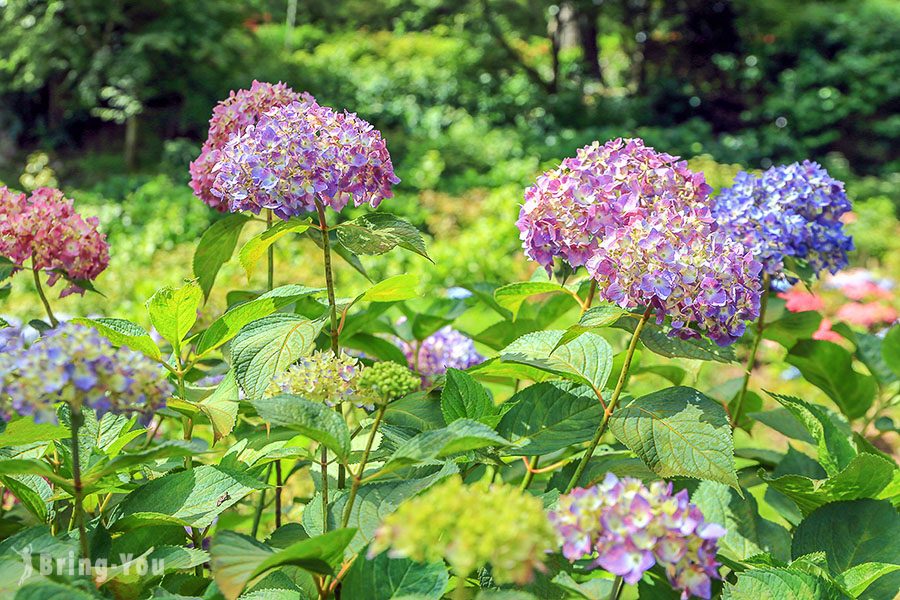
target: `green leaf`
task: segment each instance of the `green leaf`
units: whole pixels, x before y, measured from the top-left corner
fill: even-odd
[[[726,535],[719,539],[719,550],[733,560],[742,561],[761,553],[766,552],[782,562],[788,562],[790,558],[791,536],[787,529],[760,516],[755,498],[750,494],[745,494],[742,499],[732,488],[718,482],[704,481],[697,488],[691,496],[691,501],[700,508],[707,522],[720,524],[726,529]]]
[[[719,346],[703,337],[684,339],[672,336],[654,323],[646,323],[641,333],[640,340],[647,349],[659,355],[669,358],[686,358],[695,360],[712,361],[724,363],[731,363],[737,361],[732,346]],[[630,332],[634,331],[637,319],[629,317],[621,319],[615,323],[615,326]]]
[[[48,580],[41,580],[26,584],[19,589],[14,596],[16,600],[93,600],[104,597],[98,594],[90,593],[83,589],[78,588],[74,586],[55,582]]]
[[[881,563],[873,562],[867,562],[855,566],[848,569],[836,577],[836,581],[855,598],[860,596],[869,586],[882,577],[896,571],[900,570],[900,564]]]
[[[807,514],[830,502],[868,498],[879,498],[892,494],[897,485],[898,474],[896,466],[889,460],[874,454],[858,454],[845,469],[833,476],[823,480],[816,480],[804,476],[791,474],[775,478],[762,474],[762,478],[773,488],[784,494],[794,501],[803,514]]]
[[[873,377],[858,373],[852,367],[852,355],[846,350],[833,342],[814,340],[802,340],[792,347],[786,358],[786,362],[795,366],[800,370],[806,380],[825,392],[848,418],[853,419],[863,416],[871,406],[876,392],[876,384]]]
[[[628,405],[614,412],[610,420],[610,429],[617,438],[644,461],[660,477],[684,476],[721,482],[730,485],[741,494],[735,470],[733,441],[728,418],[722,406],[694,389],[686,387],[672,387],[634,400]]]
[[[216,221],[203,233],[196,249],[193,259],[193,272],[204,294],[204,298],[208,298],[218,273],[222,265],[231,259],[244,225],[251,219],[247,216],[239,213],[234,213]]]
[[[386,423],[420,432],[429,430],[438,429],[446,425],[441,409],[441,403],[429,397],[425,392],[417,392],[390,403],[385,412],[384,419]]]
[[[581,315],[578,323],[568,328],[560,340],[558,345],[563,345],[585,333],[590,331],[607,327],[615,323],[622,317],[627,314],[627,311],[613,304],[597,306],[591,308]]]
[[[804,311],[802,312],[785,312],[784,316],[766,325],[763,331],[763,337],[774,341],[789,349],[799,341],[805,339],[810,339],[818,329],[823,317],[816,311]]]
[[[738,573],[736,585],[726,585],[722,596],[723,600],[848,600],[850,598],[833,584],[822,577],[799,570],[782,568],[757,568]]]
[[[402,350],[385,338],[365,333],[357,333],[348,339],[345,339],[342,334],[341,341],[347,347],[362,351],[366,356],[394,362],[406,366],[407,362]]]
[[[485,424],[467,419],[457,419],[444,428],[420,433],[399,446],[383,468],[387,472],[418,463],[430,461],[467,451],[488,447],[506,447],[510,443]]]
[[[65,427],[50,423],[36,423],[31,416],[20,418],[0,425],[1,430],[0,435],[0,448],[17,446],[39,442],[50,441],[69,437],[69,430]]]
[[[231,346],[232,364],[237,380],[249,399],[255,399],[261,397],[269,385],[273,377],[285,369],[299,358],[308,354],[314,347],[315,339],[321,330],[325,320],[320,319],[313,321],[294,314],[273,314],[253,322],[243,327],[235,338]]]
[[[272,245],[279,239],[290,233],[304,233],[310,226],[310,220],[302,218],[295,217],[286,221],[282,220],[266,230],[247,241],[239,251],[239,261],[247,275],[247,280],[251,279],[257,263]]]
[[[498,433],[515,444],[508,453],[526,456],[548,454],[588,440],[592,438],[602,418],[603,410],[596,395],[590,387],[580,384],[555,381],[534,384],[515,394],[507,403],[514,403],[497,427]]]
[[[281,309],[292,304],[301,298],[319,293],[324,288],[309,288],[304,286],[292,284],[278,287],[253,300],[240,304],[229,310],[215,321],[203,332],[199,338],[196,351],[197,355],[203,355],[220,346],[231,339],[247,324],[272,314]]]
[[[8,490],[14,496],[20,501],[21,505],[27,509],[41,523],[46,522],[48,511],[48,501],[53,494],[51,487],[43,478],[37,475],[9,476],[0,476],[0,481]]]
[[[270,570],[282,566],[295,566],[316,574],[328,575],[333,573],[334,568],[342,559],[345,548],[355,534],[354,529],[338,529],[319,536],[300,541],[279,550],[274,549],[248,536],[231,531],[223,531],[216,534],[210,545],[211,566],[215,582],[227,600],[236,600],[248,583]]]
[[[192,281],[177,289],[168,286],[160,289],[148,300],[147,305],[151,320],[158,333],[173,346],[176,354],[180,351],[182,341],[196,322],[198,310],[203,300],[202,291],[196,282]]]
[[[852,431],[848,428],[844,429],[839,427],[822,408],[794,397],[767,392],[776,400],[796,417],[803,425],[815,441],[818,449],[818,461],[829,475],[833,475],[844,469],[858,453],[852,440]]]
[[[856,356],[865,364],[867,368],[876,378],[883,385],[888,385],[897,381],[898,377],[891,369],[885,361],[883,351],[883,341],[881,337],[869,333],[855,332],[854,339],[856,346]]]
[[[510,284],[497,288],[494,292],[494,298],[497,304],[512,313],[513,319],[515,319],[521,306],[526,299],[531,296],[550,293],[563,293],[569,295],[575,300],[570,291],[563,286],[551,281],[531,281],[527,282],[519,282]]]
[[[851,568],[865,563],[878,562],[900,564],[900,515],[890,502],[866,499],[836,502],[821,507],[805,518],[796,529],[792,547],[792,556],[796,558],[814,552],[824,552],[830,572],[836,577]]]
[[[785,436],[797,440],[812,444],[816,443],[804,425],[794,416],[792,412],[784,408],[777,408],[748,413],[753,419],[764,424]]]
[[[403,274],[394,276],[380,282],[371,287],[359,296],[359,300],[363,300],[373,302],[393,302],[405,300],[419,296],[416,290],[420,280],[416,274]]]
[[[563,345],[557,345],[565,332],[560,330],[551,330],[530,333],[523,336],[505,348],[500,354],[503,361],[525,364],[589,386],[596,390],[602,390],[608,379],[612,368],[612,348],[604,338],[596,334],[587,333]]]
[[[882,341],[882,356],[886,364],[897,377],[900,377],[900,325],[895,325],[887,332]]]
[[[261,418],[272,426],[288,428],[321,443],[334,452],[342,459],[348,458],[350,451],[350,432],[343,418],[334,410],[319,402],[314,402],[295,395],[282,394],[273,397],[261,398],[251,401]]]
[[[157,345],[148,332],[138,325],[124,319],[106,318],[94,319],[79,317],[71,320],[71,322],[88,326],[94,328],[114,345],[119,346],[124,346],[141,353],[155,360],[161,360],[161,353]]]
[[[211,525],[215,518],[255,490],[262,489],[262,484],[256,479],[247,475],[215,466],[201,466],[194,469],[172,473],[151,481],[129,493],[115,508],[111,531],[122,531],[163,522],[202,529]]]
[[[431,260],[426,251],[425,244],[419,231],[411,224],[389,213],[376,212],[363,215],[351,221],[340,224],[337,228],[338,239],[343,246],[355,254],[372,255],[383,254],[397,246],[413,252]]]
[[[223,379],[211,394],[196,404],[211,423],[214,435],[214,443],[225,437],[233,430],[237,417],[239,405],[239,390],[233,370],[229,370]]]
[[[365,598],[369,600],[390,600],[414,595],[419,600],[437,600],[441,598],[449,580],[446,568],[443,563],[422,564],[403,558],[391,558],[385,551],[372,559],[357,559],[343,581],[342,596],[349,598]]]
[[[446,379],[441,395],[441,409],[446,423],[448,424],[458,419],[466,418],[484,423],[492,427],[500,420],[499,410],[494,404],[492,399],[485,388],[467,373],[451,368],[447,370]]]
[[[555,374],[526,364],[507,362],[502,361],[500,357],[495,357],[466,370],[471,375],[483,378],[504,379],[508,378],[538,382],[553,380],[559,377]]]

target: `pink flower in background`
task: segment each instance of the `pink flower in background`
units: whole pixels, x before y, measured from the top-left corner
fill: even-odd
[[[776,295],[785,301],[785,306],[788,311],[793,312],[820,311],[824,309],[824,301],[820,296],[806,291],[799,287],[795,287],[785,292],[780,293]]]
[[[890,306],[876,302],[861,303],[857,302],[853,302],[843,305],[837,312],[836,317],[840,320],[869,329],[881,325],[893,323],[898,320],[898,314],[897,310]]]
[[[828,318],[823,318],[816,332],[813,333],[812,338],[816,340],[829,341],[837,343],[842,342],[844,338],[832,330],[832,323]]]
[[[48,275],[48,285],[53,286],[62,276],[71,282],[78,280],[92,281],[109,265],[109,248],[104,234],[99,232],[99,221],[95,218],[85,219],[74,210],[72,200],[65,198],[61,191],[51,188],[38,188],[29,197],[11,192],[7,187],[0,187],[0,255],[7,257],[20,269],[30,261],[32,269],[45,271]],[[84,289],[75,283],[71,283],[60,293],[61,297],[74,293],[83,293]]]

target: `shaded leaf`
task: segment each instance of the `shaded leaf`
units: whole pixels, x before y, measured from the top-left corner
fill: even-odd
[[[202,235],[195,251],[192,263],[194,275],[197,279],[205,298],[208,298],[221,266],[231,259],[244,225],[251,219],[242,213],[232,213],[214,222]]]
[[[272,397],[260,398],[251,402],[263,420],[273,426],[286,427],[323,444],[343,459],[348,458],[350,451],[350,432],[343,418],[333,409],[320,402],[314,402],[295,395],[282,394]]]
[[[526,282],[517,282],[500,287],[495,290],[493,295],[495,300],[498,305],[510,311],[515,320],[521,306],[526,299],[531,296],[550,293],[562,293],[566,294],[575,301],[568,289],[561,285],[551,281],[530,281]]]
[[[852,355],[846,350],[833,342],[814,340],[801,340],[789,351],[786,361],[799,369],[806,380],[825,392],[848,418],[853,419],[863,416],[871,406],[876,392],[876,384],[873,377],[858,373],[852,367]]]
[[[291,233],[304,233],[310,226],[310,221],[305,218],[294,217],[287,221],[281,220],[266,230],[247,241],[239,251],[239,261],[246,273],[248,281],[250,280],[255,270],[256,265],[259,260],[277,240]]]
[[[425,244],[419,231],[411,224],[389,213],[377,212],[363,215],[351,221],[340,224],[337,228],[337,238],[343,246],[355,254],[372,255],[383,254],[397,246],[413,252],[431,260],[426,251]]]
[[[446,589],[449,579],[446,568],[443,563],[422,564],[403,558],[391,558],[386,551],[370,559],[361,557],[356,560],[343,581],[342,596],[349,598],[365,598],[369,600],[389,600],[410,596],[423,600],[438,600]]]
[[[492,427],[500,420],[499,411],[485,388],[467,373],[450,367],[446,374],[446,380],[441,395],[441,409],[446,423],[450,423],[457,419],[466,418],[484,423]]]

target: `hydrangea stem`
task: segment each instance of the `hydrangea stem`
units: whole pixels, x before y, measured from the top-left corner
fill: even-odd
[[[622,576],[615,576],[612,587],[611,592],[610,590],[609,600],[618,600],[624,588],[624,582]]]
[[[254,515],[251,532],[251,537],[256,538],[258,532],[262,514],[265,504],[266,490],[264,489],[260,491],[260,496]],[[268,483],[272,470],[272,464],[270,463],[266,471],[266,476],[265,481]]]
[[[283,484],[281,463],[280,460],[275,460],[275,473],[276,477],[274,511],[275,509],[275,527],[278,528],[282,525],[282,505],[281,500]],[[267,291],[272,291],[274,288],[274,243],[268,247],[267,254]],[[272,209],[267,209],[266,218],[266,230],[271,229],[273,224],[274,217]]]
[[[453,600],[467,600],[467,594],[466,590],[467,576],[459,576],[457,585],[454,590],[453,596]]]
[[[528,489],[532,482],[534,477],[539,460],[540,456],[534,456],[530,461],[527,466],[525,475],[521,483],[521,488],[523,491]]]
[[[584,302],[582,307],[581,314],[583,314],[589,310],[593,302],[597,289],[597,281],[592,279],[590,285],[589,289],[588,294]]]
[[[769,295],[769,279],[768,274],[764,274],[762,283],[763,289],[760,302],[760,309],[750,353],[746,365],[741,389],[737,397],[731,416],[731,426],[733,430],[739,426],[750,379],[765,326],[765,318]]]
[[[565,493],[570,492],[577,484],[585,470],[589,461],[607,428],[611,415],[615,409],[624,387],[636,347],[641,333],[652,312],[652,308],[648,306],[636,325],[630,341],[615,389],[603,415],[600,425],[585,454],[579,463],[569,483],[566,488]]]
[[[353,476],[347,504],[343,513],[341,527],[347,527],[349,522],[353,505],[359,489],[371,449],[373,445],[375,436],[386,409],[386,405],[381,405],[377,411],[374,423],[367,439],[366,445],[360,461],[359,468],[357,474]]]
[[[73,515],[78,529],[81,558],[90,561],[90,553],[86,530],[84,522],[83,497],[78,432],[83,420],[82,411],[72,409],[71,414],[72,471],[73,479]]]
[[[40,279],[39,270],[32,268],[32,272],[37,293],[43,305],[48,317],[51,326],[56,327],[59,323],[53,312],[50,304],[44,292]]]
[[[176,353],[177,368],[176,373],[179,397],[186,402],[185,369],[181,357]],[[192,418],[188,416],[184,416],[182,420],[183,432],[183,439],[188,442],[192,441],[193,427],[193,422]],[[194,548],[202,550],[203,533],[198,529],[191,526],[190,531],[191,538]],[[189,455],[184,458],[184,466],[187,471],[193,470],[193,463],[192,456]],[[202,577],[203,569],[202,565],[198,565],[195,569],[195,574]]]

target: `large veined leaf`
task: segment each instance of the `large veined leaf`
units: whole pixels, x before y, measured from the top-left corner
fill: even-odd
[[[95,600],[99,598],[104,598],[98,593],[92,593],[80,588],[74,586],[56,582],[45,579],[24,585],[16,592],[14,597],[18,600]]]
[[[291,233],[302,233],[309,229],[310,224],[309,220],[296,217],[286,221],[282,220],[266,230],[247,241],[239,252],[239,260],[247,275],[248,280],[252,277],[257,263],[272,245],[279,239]]]
[[[41,477],[36,475],[0,476],[0,483],[5,486],[10,493],[18,499],[22,506],[26,508],[39,522],[45,522],[48,514],[48,501],[53,493],[49,484]]]
[[[704,481],[697,488],[691,496],[691,501],[700,508],[706,521],[722,525],[727,532],[719,541],[719,550],[733,560],[741,561],[765,552],[784,563],[790,560],[791,537],[787,529],[760,516],[756,501],[750,493],[741,498],[732,488],[718,482]]]
[[[762,478],[772,487],[793,500],[803,514],[808,514],[827,503],[836,501],[887,497],[900,492],[900,476],[893,462],[885,458],[872,454],[860,454],[854,458],[846,468],[835,475],[823,480],[816,480],[804,476],[791,474],[773,478],[761,473]]]
[[[626,406],[615,411],[610,420],[610,429],[617,438],[644,461],[656,473],[662,477],[684,476],[722,482],[740,491],[734,465],[734,452],[732,434],[727,416],[722,406],[694,389],[686,387],[672,387],[634,400]]]
[[[532,332],[523,336],[500,352],[503,362],[513,362],[528,365],[589,386],[596,390],[602,390],[608,379],[612,368],[612,348],[604,338],[596,334],[586,333],[566,344],[558,346],[559,341],[566,332],[559,330]]]
[[[213,223],[202,235],[195,252],[193,259],[193,272],[199,283],[206,299],[209,295],[221,266],[231,258],[244,225],[251,219],[247,216],[239,213],[233,213]]]
[[[855,598],[862,596],[867,589],[874,583],[885,576],[894,573],[900,569],[900,564],[868,562],[856,565],[846,570],[834,579]],[[872,596],[873,600],[877,597]],[[896,576],[892,579],[896,580]]]
[[[739,574],[735,585],[726,585],[722,596],[724,600],[850,600],[848,596],[835,585],[823,577],[797,569],[781,568],[759,568],[745,571]]]
[[[264,421],[274,426],[286,427],[323,444],[343,459],[348,458],[350,451],[350,432],[343,418],[334,410],[319,402],[314,402],[295,395],[283,394],[272,397],[260,398],[251,402]]]
[[[509,445],[509,441],[502,437],[487,425],[468,419],[459,419],[440,429],[422,432],[399,446],[384,467],[385,472],[418,463],[431,461],[462,452],[488,447],[503,447]]]
[[[631,477],[647,482],[658,479],[657,475],[650,470],[642,460],[638,458],[630,451],[614,450],[609,446],[601,444],[595,451],[575,486],[587,488],[602,481],[608,473],[612,473],[619,477]],[[549,489],[565,490],[575,472],[576,464],[572,462],[564,468],[554,473],[549,484]]]
[[[312,350],[317,336],[325,322],[323,319],[311,320],[295,314],[274,314],[255,321],[243,327],[235,338],[231,346],[232,364],[237,380],[249,399],[255,399],[261,397],[275,375],[286,369],[289,365]]]
[[[419,231],[411,224],[391,214],[378,212],[366,214],[348,222],[342,223],[337,227],[337,238],[343,246],[355,254],[372,255],[383,254],[397,246],[413,252],[431,260],[426,251],[425,244]]]
[[[568,289],[557,283],[550,281],[530,281],[526,282],[518,282],[510,284],[497,288],[494,292],[494,299],[498,305],[510,311],[515,319],[522,304],[528,297],[536,295],[551,293],[563,293],[569,295],[575,300]]]
[[[202,355],[222,345],[231,339],[246,325],[256,320],[267,316],[295,302],[301,298],[321,292],[324,288],[309,288],[304,286],[292,284],[278,287],[253,300],[239,305],[229,310],[210,325],[199,337],[196,350],[197,355]]]
[[[806,380],[825,392],[848,418],[853,419],[863,416],[871,406],[876,392],[876,382],[872,376],[860,374],[852,368],[852,355],[846,350],[833,342],[814,340],[802,340],[790,349],[785,361],[797,367]]]
[[[252,492],[262,487],[258,480],[242,473],[232,471],[215,466],[201,466],[194,469],[169,474],[151,481],[129,493],[116,507],[111,530],[124,531],[138,527],[163,523],[175,524],[203,529],[210,525],[216,517]]]
[[[447,370],[446,379],[441,395],[441,409],[446,423],[450,423],[458,419],[465,418],[485,423],[490,426],[495,426],[500,419],[499,411],[485,388],[473,378],[465,372],[451,368]]]
[[[652,323],[646,323],[641,333],[640,340],[647,349],[662,356],[670,358],[680,358],[727,363],[735,362],[736,358],[732,346],[719,346],[704,337],[684,339],[670,335],[660,327]],[[620,319],[615,323],[616,327],[633,332],[637,322],[636,318],[629,317]]]
[[[555,381],[534,384],[515,394],[508,402],[513,404],[512,408],[506,413],[497,428],[498,432],[515,445],[508,452],[519,455],[538,455],[550,453],[591,439],[602,419],[603,410],[593,390],[587,386],[570,382]]]
[[[418,392],[389,403],[383,418],[386,423],[420,432],[429,430],[438,429],[445,425],[444,417],[441,411],[440,403],[429,398],[425,392]]]
[[[171,344],[177,354],[181,346],[181,343],[197,320],[197,312],[203,300],[203,294],[197,282],[190,282],[179,288],[165,287],[158,290],[147,302],[147,308],[152,322],[158,333]]]
[[[116,346],[125,346],[156,360],[161,359],[161,353],[157,345],[147,331],[136,324],[124,319],[106,318],[93,319],[87,318],[74,318],[71,322],[92,327]]]
[[[818,461],[829,475],[836,474],[847,466],[857,454],[849,426],[844,429],[834,422],[822,408],[793,397],[772,393],[768,393],[800,421],[815,441],[818,449]]]
[[[443,563],[422,564],[403,558],[391,558],[385,551],[372,559],[357,559],[343,581],[342,596],[349,598],[365,598],[371,600],[390,600],[403,597],[414,596],[421,600],[439,600],[448,584],[447,570]]]
[[[589,331],[606,327],[615,323],[628,312],[627,311],[613,304],[609,304],[592,307],[582,314],[577,324],[569,327],[559,341],[559,345],[563,345]]]

